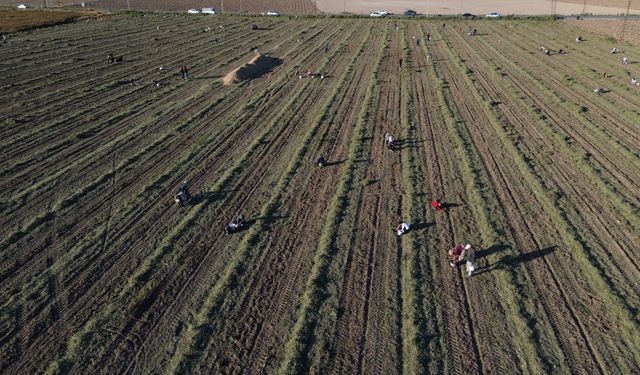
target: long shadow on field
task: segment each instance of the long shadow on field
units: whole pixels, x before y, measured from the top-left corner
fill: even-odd
[[[497,262],[491,265],[483,267],[477,272],[473,275],[483,274],[481,273],[489,272],[495,269],[501,269],[514,268],[523,263],[532,261],[550,254],[554,252],[557,248],[557,246],[551,246],[535,251],[513,255],[507,256],[501,259]],[[484,252],[478,252],[478,258],[482,253]],[[483,257],[489,254],[482,254]],[[498,246],[504,246],[503,244]]]
[[[323,165],[326,167],[332,166],[339,165],[345,162],[347,160],[345,159],[336,161],[328,162],[327,162]]]
[[[435,222],[422,223],[418,222],[416,223],[412,223],[410,228],[412,232],[413,231],[417,231],[426,229],[436,224],[435,223]]]
[[[478,259],[483,258],[489,255],[500,252],[504,250],[512,248],[511,247],[511,245],[507,244],[497,244],[499,245],[494,245],[476,253],[476,256]]]
[[[421,147],[420,144],[426,142],[426,140],[414,140],[409,138],[407,139],[398,139],[394,142],[400,150],[407,148],[416,148]]]
[[[277,216],[279,215],[273,215],[269,216],[264,216],[258,217],[250,221],[253,222],[262,222],[261,226],[269,228],[278,221],[283,220],[289,218],[289,216],[287,215]]]
[[[194,205],[203,202],[210,203],[216,200],[222,199],[229,193],[236,191],[237,189],[232,190],[222,190],[218,192],[205,192],[194,195],[189,202],[189,204]]]

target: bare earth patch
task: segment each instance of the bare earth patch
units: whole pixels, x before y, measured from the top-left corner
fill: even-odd
[[[625,25],[625,20],[620,19],[608,20],[586,19],[588,20],[567,20],[566,22],[571,25],[581,28],[587,31],[609,36],[621,41],[625,41],[634,45],[640,45],[640,20],[627,20]]]
[[[72,22],[81,17],[91,15],[89,12],[69,11],[24,10],[10,9],[0,9],[0,32],[12,32],[30,29],[40,27],[50,26],[65,23]]]

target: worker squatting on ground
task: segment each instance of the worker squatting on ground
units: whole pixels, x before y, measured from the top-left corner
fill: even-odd
[[[320,156],[317,160],[315,164],[319,167],[323,167],[326,163],[326,161],[324,157],[322,156]]]
[[[629,64],[629,60],[628,57],[623,57],[622,62],[623,65],[627,65]]]
[[[619,52],[619,51],[615,46],[610,52],[610,54],[615,54]]]
[[[385,135],[385,143],[388,149],[394,151],[395,149],[394,137],[389,133],[387,132]]]
[[[398,236],[400,236],[406,233],[410,229],[410,225],[409,224],[402,221],[401,221],[395,229]]]
[[[582,37],[580,36],[579,35],[576,39],[576,43],[577,41],[578,43],[583,41]]]
[[[186,181],[183,182],[183,187],[180,188],[177,192],[174,198],[175,203],[176,203],[180,206],[185,206],[183,205],[187,204],[190,199],[190,195],[187,188],[186,183]]]
[[[439,199],[438,199],[431,202],[431,206],[437,211],[445,211],[446,209],[446,205]]]
[[[244,226],[246,222],[245,218],[243,214],[239,214],[234,221],[226,226],[225,229],[226,233],[229,234],[235,232],[239,230]]]
[[[471,276],[473,272],[477,269],[477,266],[475,254],[475,249],[469,244],[464,245],[460,244],[451,249],[448,253],[451,257],[449,263],[452,268],[459,264],[465,263],[468,276]]]

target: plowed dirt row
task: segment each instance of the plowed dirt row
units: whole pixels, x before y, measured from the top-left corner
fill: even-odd
[[[181,17],[158,15],[124,16],[15,34],[1,52],[2,87],[11,89],[9,104],[0,110],[0,187],[5,192],[0,207],[0,371],[4,373],[243,374],[345,373],[415,374],[548,373],[629,374],[640,373],[640,265],[633,246],[640,240],[637,114],[640,92],[628,87],[593,96],[590,86],[602,84],[601,70],[615,73],[605,82],[624,85],[637,66],[622,67],[607,51],[611,40],[583,33],[587,43],[569,47],[574,28],[561,22],[532,20],[435,22],[408,19],[254,18],[237,16]],[[218,78],[253,55],[256,48],[282,60],[266,74],[234,86],[223,86]],[[468,277],[464,265],[450,267],[447,250],[465,242],[476,246],[478,269]],[[146,81],[159,77],[157,65],[190,65],[193,77],[184,83],[172,70],[159,88],[126,84],[127,79]],[[126,64],[104,67],[93,64],[113,49],[142,56]],[[185,208],[172,204],[173,193],[185,179],[193,197]],[[569,54],[548,56],[530,50],[548,42],[569,49]],[[240,232],[226,235],[224,228],[240,212],[249,220]],[[395,137],[399,149],[389,151],[383,141],[387,131]],[[402,237],[394,230],[401,220],[412,225]],[[429,203],[440,198],[448,209],[436,212]],[[302,11],[308,5],[293,1],[285,6]],[[328,163],[319,168],[314,162],[322,154]],[[465,35],[468,27],[479,28],[478,36]],[[624,46],[626,54],[640,53],[638,47]],[[303,77],[307,69],[325,78]],[[253,21],[266,28],[248,32]],[[203,31],[209,25],[225,26],[219,30]]]

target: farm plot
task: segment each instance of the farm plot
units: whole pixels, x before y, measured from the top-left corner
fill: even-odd
[[[620,55],[609,55],[611,40],[555,21],[447,21],[446,25],[414,20],[238,18],[167,15],[117,16],[12,35],[0,51],[0,85],[7,100],[0,110],[0,213],[0,370],[4,373],[546,373],[632,373],[640,371],[639,262],[633,247],[640,239],[640,111],[640,88],[628,82],[640,75],[639,64],[620,65]],[[283,61],[266,74],[235,85],[223,85],[221,77],[252,58],[257,50]],[[448,264],[447,250],[459,242],[476,245],[479,268],[472,277]],[[185,180],[193,197],[185,207],[174,206],[173,195]],[[225,234],[225,226],[242,212],[248,224],[238,233]],[[401,238],[393,230],[401,219],[413,225]],[[387,150],[383,134],[394,134],[398,150]],[[433,211],[430,202],[437,198],[449,204],[446,211]],[[640,47],[622,46],[634,63]],[[107,64],[109,53],[124,57],[121,63]],[[544,55],[539,45],[568,53]],[[328,160],[323,168],[313,165],[321,154]],[[186,81],[179,74],[183,64],[191,71]],[[478,36],[467,36],[468,28],[478,28]],[[604,87],[610,91],[596,95],[593,87]],[[325,78],[305,77],[308,70]],[[574,42],[579,33],[589,42]]]

